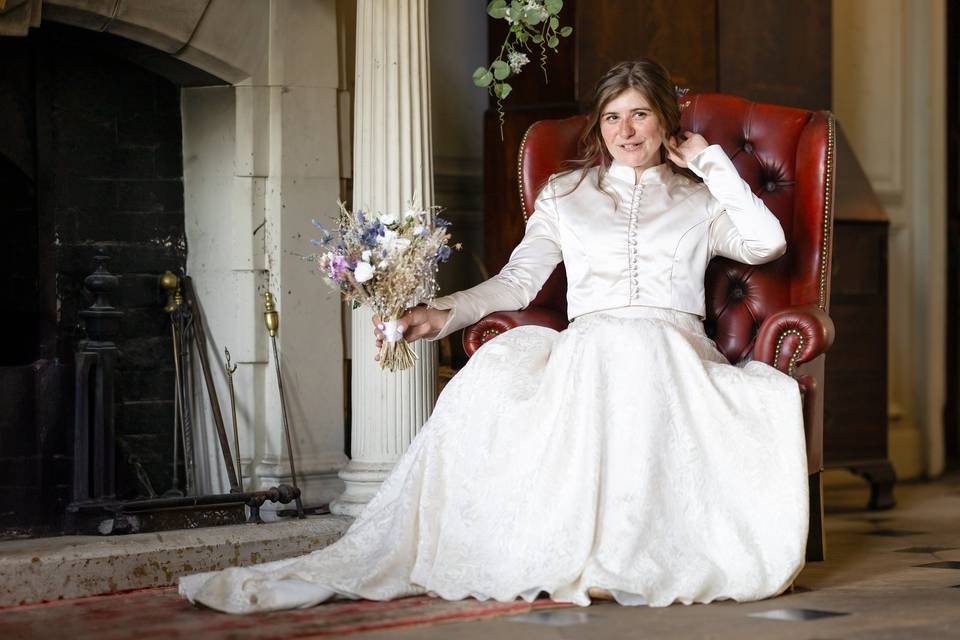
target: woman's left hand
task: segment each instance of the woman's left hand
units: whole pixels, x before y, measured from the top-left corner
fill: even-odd
[[[682,130],[679,134],[670,138],[668,148],[668,158],[678,166],[684,168],[688,167],[688,162],[710,145],[700,134]]]

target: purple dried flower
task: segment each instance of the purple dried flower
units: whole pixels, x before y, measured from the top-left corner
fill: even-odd
[[[343,281],[344,274],[348,270],[349,266],[344,256],[338,254],[331,257],[327,268],[329,276],[339,283]]]
[[[382,225],[378,220],[369,225],[365,226],[361,237],[361,242],[368,246],[375,246],[377,243],[377,237],[384,235]]]

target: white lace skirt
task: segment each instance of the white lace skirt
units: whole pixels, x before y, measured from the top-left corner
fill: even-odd
[[[778,594],[790,585],[803,566],[808,524],[808,486],[800,396],[795,380],[762,363],[729,366],[693,315],[663,309],[633,307],[584,315],[561,333],[543,327],[523,327],[506,332],[483,346],[443,391],[431,417],[381,489],[339,542],[300,558],[185,577],[179,582],[182,596],[220,610],[238,613],[310,606],[334,596],[382,600],[427,593],[450,599],[531,599],[545,591],[555,600],[587,605],[591,586],[611,591],[620,603],[660,606],[727,599],[754,600]]]

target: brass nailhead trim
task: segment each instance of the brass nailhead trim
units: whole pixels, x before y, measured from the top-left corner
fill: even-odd
[[[531,131],[537,123],[535,123],[528,127],[521,141],[518,157],[517,166],[518,188],[522,213],[525,225],[528,220],[528,213],[525,206],[523,187],[523,178],[522,174],[524,150],[527,139]]]
[[[828,146],[826,158],[826,179],[825,177],[822,241],[820,256],[819,293],[818,305],[821,310],[825,310],[826,299],[825,299],[827,256],[829,226],[831,214],[835,145],[835,120],[832,113],[827,112],[828,128]]]
[[[798,329],[785,329],[780,335],[775,350],[775,355],[773,363],[776,366],[780,358],[782,346],[787,335],[791,334],[797,336],[799,340],[799,345],[789,359],[788,374],[794,377],[796,370],[796,364],[804,345],[804,337]]]
[[[492,329],[492,328],[483,331],[481,335],[481,343],[484,343],[490,339],[501,333],[498,329]]]

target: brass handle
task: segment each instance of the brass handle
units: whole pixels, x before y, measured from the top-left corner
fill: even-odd
[[[160,277],[160,285],[167,293],[167,301],[164,307],[164,311],[169,314],[175,312],[182,302],[182,295],[180,291],[179,279],[172,271],[165,271]]]
[[[276,337],[279,327],[279,314],[275,309],[272,294],[268,291],[264,293],[265,303],[264,319],[266,327],[271,337]]]

